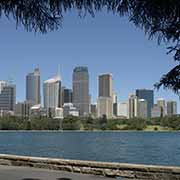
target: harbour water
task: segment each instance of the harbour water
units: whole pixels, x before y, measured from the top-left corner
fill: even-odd
[[[0,132],[0,154],[11,154],[33,156],[43,157],[62,158],[67,159],[90,160],[101,161],[114,162],[129,163],[144,164],[163,165],[167,165],[180,166],[180,132]]]

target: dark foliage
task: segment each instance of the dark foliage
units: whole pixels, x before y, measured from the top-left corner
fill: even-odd
[[[134,23],[138,27],[144,30],[144,31],[149,37],[151,39],[155,37],[158,41],[158,43],[164,42],[169,45],[168,49],[168,53],[174,53],[174,59],[178,64],[175,68],[161,78],[160,82],[155,85],[156,89],[162,87],[172,89],[175,93],[180,94],[179,89],[180,83],[180,0],[0,0],[0,15],[5,14],[8,18],[12,16],[16,21],[17,25],[21,24],[25,27],[27,31],[39,31],[45,33],[49,30],[55,30],[61,25],[63,18],[64,13],[73,9],[77,10],[79,15],[82,16],[86,15],[88,13],[94,16],[96,11],[106,10],[120,15],[121,16],[129,16],[129,21]]]

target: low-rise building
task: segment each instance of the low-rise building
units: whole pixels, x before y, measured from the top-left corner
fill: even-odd
[[[77,108],[71,103],[65,103],[63,107],[63,116],[65,117],[70,116],[74,116],[78,117],[79,116],[79,112]]]

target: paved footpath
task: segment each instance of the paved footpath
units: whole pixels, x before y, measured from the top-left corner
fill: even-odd
[[[110,178],[102,177],[91,175],[87,175],[83,174],[73,173],[58,171],[42,169],[31,168],[27,167],[23,167],[5,166],[0,166],[0,180],[115,180],[115,178]]]

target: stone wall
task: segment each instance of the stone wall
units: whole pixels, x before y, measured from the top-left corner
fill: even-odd
[[[117,163],[109,163],[105,162],[87,161],[71,160],[59,159],[45,158],[22,156],[0,154],[0,165],[17,166],[24,166],[49,169],[66,171],[78,173],[91,174],[104,176],[111,177],[121,177],[131,179],[141,179],[146,180],[144,179],[155,180],[180,180],[180,167],[170,167],[162,166],[140,165],[131,164]]]

